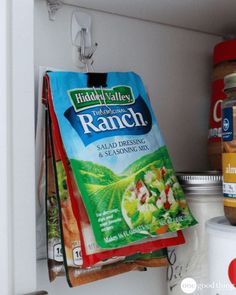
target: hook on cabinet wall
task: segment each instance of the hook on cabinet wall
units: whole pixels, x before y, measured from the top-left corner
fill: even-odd
[[[77,48],[78,52],[78,58],[81,64],[81,65],[78,66],[82,68],[86,67],[86,70],[89,71],[89,67],[93,69],[93,59],[92,59],[94,52],[95,52],[98,45],[97,43],[92,44],[91,37],[91,16],[83,12],[81,12],[77,9],[72,13],[71,24],[71,34],[72,44]]]
[[[47,0],[47,5],[49,17],[49,20],[54,21],[55,19],[56,12],[63,6],[63,2],[60,0]]]

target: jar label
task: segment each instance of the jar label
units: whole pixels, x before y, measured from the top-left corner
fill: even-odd
[[[235,138],[233,138],[234,130],[233,132],[234,127],[233,120],[233,111],[232,107],[228,107],[230,108],[224,108],[223,111],[222,131],[222,137],[224,142],[227,141],[231,141]]]
[[[236,107],[228,107],[223,109],[222,118],[222,143],[223,153],[222,158],[223,180],[223,193],[225,198],[224,202],[225,206],[230,206],[236,207],[236,132]]]
[[[222,101],[227,97],[223,91],[224,87],[224,83],[223,78],[219,80],[213,81],[212,86],[212,93],[210,111],[210,125],[208,137],[209,142],[220,142],[221,140],[221,119],[222,115],[221,110],[221,105]]]
[[[222,159],[223,157],[223,168],[224,178],[224,182],[231,183],[235,183],[236,185],[236,154],[234,153],[224,153]]]

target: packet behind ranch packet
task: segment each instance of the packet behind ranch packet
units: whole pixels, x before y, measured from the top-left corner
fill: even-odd
[[[53,156],[52,149],[50,143],[50,135],[48,131],[48,126],[47,121],[48,115],[46,110],[45,115],[46,122],[45,123],[45,148],[46,162],[45,160],[46,168],[46,174],[45,172],[46,180],[46,192],[45,196],[46,218],[47,246],[48,270],[50,282],[56,279],[57,276],[63,276],[65,273],[65,271],[62,250],[61,235],[60,225],[59,208],[57,197],[57,192],[55,181],[55,173],[53,163]]]
[[[48,98],[50,114],[54,127],[58,128],[79,189],[98,245],[103,249],[118,248],[143,239],[157,236],[167,232],[175,232],[197,223],[190,211],[183,192],[177,180],[170,159],[141,79],[137,74],[131,72],[123,73],[114,72],[106,73],[95,73],[51,72],[47,74],[48,86]]]

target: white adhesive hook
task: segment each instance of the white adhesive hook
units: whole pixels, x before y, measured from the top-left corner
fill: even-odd
[[[76,10],[72,13],[71,26],[71,32],[72,44],[77,47],[79,47],[83,46],[87,48],[91,47],[91,19],[90,15],[87,14],[79,11],[80,10]],[[84,42],[86,44],[81,44]],[[84,36],[81,35],[83,34]]]
[[[77,51],[79,55],[79,61],[82,63],[78,66],[82,68],[84,68],[85,67],[88,72],[89,70],[89,66],[93,71],[93,62],[92,57],[97,47],[97,43],[96,42],[93,46],[92,44],[91,37],[91,16],[83,12],[78,11],[80,10],[76,10],[72,13],[71,24],[71,39],[72,43],[77,49]]]

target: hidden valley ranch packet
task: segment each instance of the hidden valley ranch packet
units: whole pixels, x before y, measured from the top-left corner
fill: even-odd
[[[155,237],[170,232],[175,232],[197,223],[191,214],[182,190],[176,178],[169,155],[163,140],[142,81],[138,75],[132,72],[86,73],[64,72],[49,72],[46,77],[48,88],[48,99],[50,115],[55,129],[62,139],[61,149],[65,149],[93,230],[97,244],[103,249],[118,248],[145,238]]]

